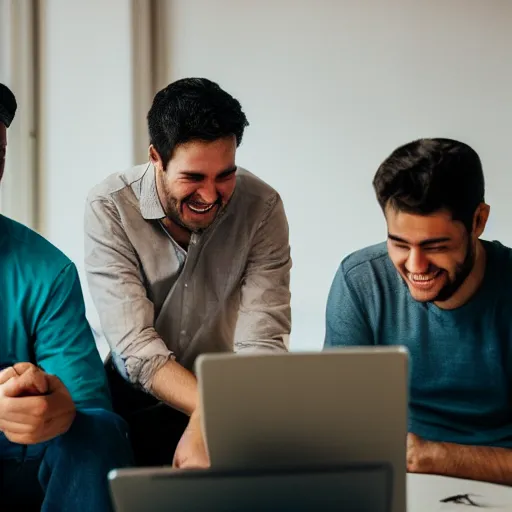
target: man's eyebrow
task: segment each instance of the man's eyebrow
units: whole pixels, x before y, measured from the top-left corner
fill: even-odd
[[[182,176],[194,178],[202,178],[206,175],[204,173],[197,171],[180,171],[180,175]]]
[[[218,177],[224,177],[234,173],[237,171],[237,166],[233,166],[225,170],[218,174]]]
[[[438,237],[424,240],[417,244],[421,247],[431,245],[448,242],[452,240],[448,237]],[[395,235],[388,233],[388,238],[396,242],[403,243],[409,245],[415,245],[405,239]]]
[[[182,170],[184,171],[180,171],[180,175],[187,177],[198,179],[200,178],[204,178],[206,174],[200,171]],[[236,172],[237,168],[238,167],[234,166],[220,172],[217,176],[218,177],[224,177],[235,172]]]

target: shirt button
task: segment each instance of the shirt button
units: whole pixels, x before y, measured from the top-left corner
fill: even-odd
[[[186,283],[184,285],[186,289],[188,287],[188,283]]]
[[[186,331],[184,330],[182,330],[181,333],[181,335],[184,335],[182,336],[186,335]]]

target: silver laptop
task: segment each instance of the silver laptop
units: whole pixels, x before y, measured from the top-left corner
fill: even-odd
[[[364,347],[317,353],[295,353],[264,355],[213,354],[200,356],[196,364],[204,431],[212,465],[209,471],[179,471],[161,468],[125,469],[111,472],[109,476],[112,495],[117,512],[137,512],[143,510],[201,511],[262,510],[343,510],[349,512],[405,512],[405,473],[407,417],[407,351],[400,347]],[[291,506],[276,506],[277,501]]]
[[[354,347],[316,353],[297,353],[262,355],[213,354],[200,356],[196,364],[204,431],[212,465],[217,469],[306,467],[310,469],[327,465],[382,462],[391,464],[393,475],[392,512],[404,512],[406,505],[406,463],[408,352],[404,347]]]
[[[349,466],[345,465],[311,469],[221,470],[174,470],[166,468],[148,468],[115,470],[109,474],[112,498],[117,512],[264,512],[271,511],[318,512],[390,512],[392,485],[392,471],[389,465],[370,464]]]

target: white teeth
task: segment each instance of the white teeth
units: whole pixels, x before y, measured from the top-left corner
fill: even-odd
[[[210,205],[203,208],[195,207],[188,203],[188,207],[193,211],[197,213],[205,213],[212,209],[215,204],[215,203]]]
[[[412,281],[423,282],[427,282],[432,280],[437,276],[437,272],[436,274],[431,274],[427,275],[421,274],[409,274],[408,276]]]

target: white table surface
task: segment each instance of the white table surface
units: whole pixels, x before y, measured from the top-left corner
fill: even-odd
[[[512,487],[481,482],[433,475],[407,474],[407,512],[425,512],[452,511],[467,512],[480,509],[467,504],[445,503],[439,501],[451,496],[468,494],[472,501],[478,504],[480,508],[492,511],[512,511]]]

